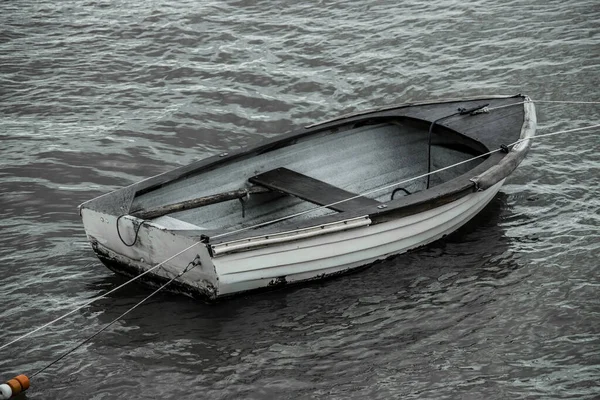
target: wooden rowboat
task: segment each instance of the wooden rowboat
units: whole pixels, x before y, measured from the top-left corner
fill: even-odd
[[[91,245],[102,262],[117,273],[133,277],[146,272],[140,280],[156,285],[174,279],[169,289],[212,300],[237,293],[317,279],[339,274],[427,244],[455,230],[472,218],[495,196],[506,178],[524,158],[536,129],[535,107],[526,96],[518,95],[416,103],[363,112],[317,124],[267,140],[251,148],[217,155],[139,182],[83,203],[80,212]]]

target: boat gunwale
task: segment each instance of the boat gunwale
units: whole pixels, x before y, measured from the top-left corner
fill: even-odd
[[[431,105],[468,102],[489,99],[510,99],[518,97],[526,98],[520,94],[509,96],[497,96],[479,97],[437,101],[432,101],[394,105],[377,110],[369,110],[352,114],[346,117],[337,118],[331,122],[325,122],[303,130],[296,130],[262,140],[253,146],[217,154],[165,172],[132,184],[127,187],[135,188],[134,197],[140,196],[179,180],[184,179],[204,168],[204,172],[217,168],[222,165],[246,156],[257,155],[293,144],[294,141],[323,131],[333,129],[338,126],[356,122],[364,117],[373,118],[391,118],[395,117],[411,119],[424,122],[433,122],[429,120],[408,117],[402,114],[389,114],[393,111],[398,111],[408,108]],[[456,132],[466,137],[472,139],[460,132]]]
[[[375,108],[349,113],[329,119],[305,126],[304,129],[310,129],[334,123],[338,123],[343,120],[353,118],[359,116],[364,116],[369,114],[389,111],[393,110],[418,106],[449,103],[493,99],[505,99],[521,97],[525,98],[527,97],[521,94],[514,95],[493,95],[469,98],[450,98],[434,100],[426,100],[406,103]]]

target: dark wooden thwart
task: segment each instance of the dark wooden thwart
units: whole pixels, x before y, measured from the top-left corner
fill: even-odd
[[[324,182],[282,167],[271,170],[255,176],[249,179],[250,182],[284,193],[289,194],[302,199],[319,205],[324,206],[343,200],[357,196],[356,194],[344,190]],[[355,210],[369,206],[375,206],[381,203],[377,201],[363,196],[327,207],[339,212]]]

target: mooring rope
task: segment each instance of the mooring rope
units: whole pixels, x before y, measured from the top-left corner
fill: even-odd
[[[537,103],[547,103],[568,104],[600,104],[600,102],[594,101],[570,101],[550,100],[532,100],[532,102]]]
[[[534,101],[527,100],[527,101],[518,102],[494,107],[486,107],[482,109],[483,112],[487,112],[495,110],[501,109],[518,105],[523,105],[521,104],[530,103]]]
[[[523,104],[528,103],[544,103],[560,105],[561,104],[600,104],[600,102],[590,101],[561,101],[555,100],[557,101],[547,100],[535,100],[531,99],[526,101],[512,103],[499,106],[492,107],[488,107],[482,108],[483,112],[487,112]]]
[[[325,205],[312,208],[304,211],[261,223],[216,235],[210,238],[219,238],[254,229],[300,216],[319,210],[320,210],[370,194],[385,190],[444,171],[501,151],[506,151],[502,148],[499,148],[436,170],[378,188],[338,201]],[[151,272],[197,245],[202,244],[202,241],[198,241],[156,265],[103,294],[85,302],[71,311],[27,333],[22,335],[7,343],[0,346],[1,350],[58,322],[70,315],[78,311],[118,290]],[[592,129],[600,127],[600,124],[577,128],[544,134],[520,139],[505,146],[512,147],[524,141],[553,136],[561,134]]]
[[[223,237],[289,219],[338,204],[400,185],[441,172],[500,151],[507,151],[509,147],[513,147],[521,142],[573,132],[599,128],[599,124],[522,138],[507,145],[503,145],[499,148],[457,163],[408,179],[362,193],[343,200],[320,206],[284,217],[236,230],[213,236],[213,238]],[[182,276],[197,265],[198,256],[183,269],[183,270],[140,301],[89,337],[82,341],[42,368],[33,373],[31,377],[35,377],[57,363],[106,330],[115,323],[147,301],[174,281]],[[204,241],[198,241],[149,269],[111,290],[86,302],[69,312],[1,346],[1,350],[61,320],[96,301],[105,297],[158,268],[166,263]],[[1,398],[9,398],[4,396],[12,394],[11,390],[18,390],[15,395],[29,388],[29,378],[24,375],[20,375],[0,386],[2,391]],[[488,112],[492,110],[531,102],[573,104],[600,104],[600,102],[576,101],[554,101],[536,100],[529,100],[523,102],[491,108],[483,108],[480,112]]]
[[[144,220],[138,224],[140,225],[138,225],[135,229],[134,227],[134,238],[133,242],[129,243],[126,243],[123,238],[120,231],[119,227],[119,223],[120,219],[126,216],[125,213],[124,215],[120,215],[117,219],[115,224],[116,226],[116,230],[119,238],[123,244],[127,247],[133,247],[137,241],[141,227],[148,221]]]
[[[490,151],[439,169],[398,182],[394,183],[356,195],[346,199],[327,204],[328,205],[319,206],[280,218],[227,232],[217,235],[211,236],[211,238],[220,238],[245,231],[254,229],[274,223],[279,222],[326,208],[362,197],[416,180],[424,178],[430,175],[438,173],[498,152],[506,150],[503,147]],[[512,147],[524,141],[578,131],[586,130],[600,127],[600,124],[555,132],[520,139],[505,146]]]
[[[85,302],[81,305],[71,311],[27,333],[22,335],[11,341],[1,346],[0,345],[0,350],[5,348],[50,326],[72,314],[82,309],[96,301],[99,300],[120,289],[132,282],[160,267],[169,261],[182,254],[202,242],[200,241],[191,245],[156,265],[130,279],[124,283],[99,296],[93,298]]]
[[[195,258],[195,260],[189,263],[187,267],[178,274],[165,283],[143,299],[96,332],[82,341],[42,368],[33,373],[30,377],[33,378],[38,375],[69,355],[101,333],[103,332],[118,321],[148,300],[174,281],[198,265]]]

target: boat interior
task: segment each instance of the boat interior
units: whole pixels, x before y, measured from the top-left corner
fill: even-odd
[[[145,192],[140,192],[133,200],[130,210],[144,210],[230,191],[259,187],[270,190],[169,214],[168,216],[211,232],[226,232],[271,221],[294,214],[312,211],[295,217],[295,222],[333,214],[351,211],[408,196],[427,189],[427,178],[416,179],[396,186],[392,185],[428,172],[429,132],[431,122],[406,118],[391,118],[354,124],[340,125],[298,138],[283,145],[233,159],[216,167],[209,166]],[[433,132],[431,138],[431,171],[471,158],[485,151],[485,147],[474,148],[465,144],[463,135],[439,125]],[[429,184],[430,189],[465,173],[485,160],[481,158],[432,175]],[[331,205],[347,198],[352,200]]]

